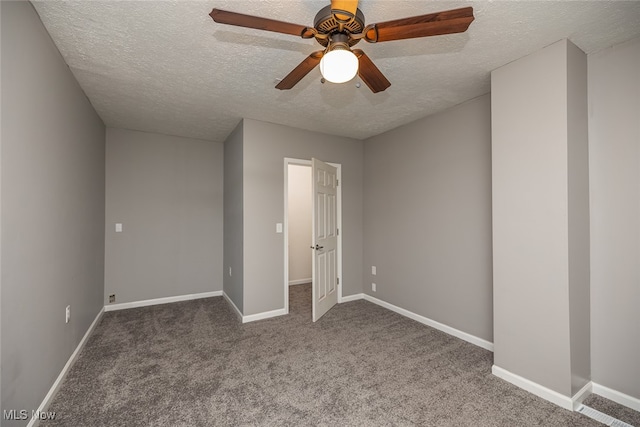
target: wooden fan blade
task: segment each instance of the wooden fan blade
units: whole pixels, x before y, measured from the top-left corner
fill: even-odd
[[[274,32],[298,36],[302,36],[307,27],[301,25],[243,14],[234,12],[226,11],[214,8],[210,14],[210,15],[215,22],[225,24]]]
[[[377,93],[385,90],[392,85],[366,54],[361,49],[357,49],[352,51],[359,58],[359,68],[358,73],[363,82],[370,88],[373,93]]]
[[[365,40],[372,42],[380,42],[423,37],[465,32],[474,19],[472,6],[458,9],[423,15],[411,17],[375,24],[375,27],[367,32]]]
[[[292,88],[303,78],[318,65],[324,53],[323,51],[316,51],[311,54],[304,60],[281,81],[276,86],[277,89],[283,90],[287,90]]]

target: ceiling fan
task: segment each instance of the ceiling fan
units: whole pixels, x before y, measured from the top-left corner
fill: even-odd
[[[317,14],[312,27],[222,10],[214,8],[210,14],[214,22],[298,36],[307,39],[314,38],[324,49],[312,53],[277,84],[275,88],[283,90],[291,89],[316,66],[320,65],[322,75],[327,81],[341,83],[351,80],[357,73],[363,82],[375,93],[386,90],[391,84],[363,50],[351,48],[362,40],[373,43],[465,32],[474,19],[472,6],[463,8],[366,25],[364,15],[358,7],[358,0],[331,0],[331,4],[321,9]]]

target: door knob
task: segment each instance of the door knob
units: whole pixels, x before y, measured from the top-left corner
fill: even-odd
[[[312,249],[318,250],[323,249],[323,246],[319,246],[317,243],[314,248],[314,246],[309,247]]]

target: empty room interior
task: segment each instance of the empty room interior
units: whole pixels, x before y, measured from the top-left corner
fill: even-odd
[[[523,1],[307,0],[113,1],[0,1],[0,359],[2,426],[261,425],[620,425],[640,425],[640,1]]]

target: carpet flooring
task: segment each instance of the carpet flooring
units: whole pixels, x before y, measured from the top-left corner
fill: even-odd
[[[309,284],[290,287],[290,315],[241,325],[223,298],[219,297],[105,313],[48,409],[57,413],[56,420],[41,422],[42,426],[418,426],[603,426],[583,415],[564,410],[491,375],[492,353],[365,301],[356,301],[336,306],[315,324],[311,322],[311,290]]]

